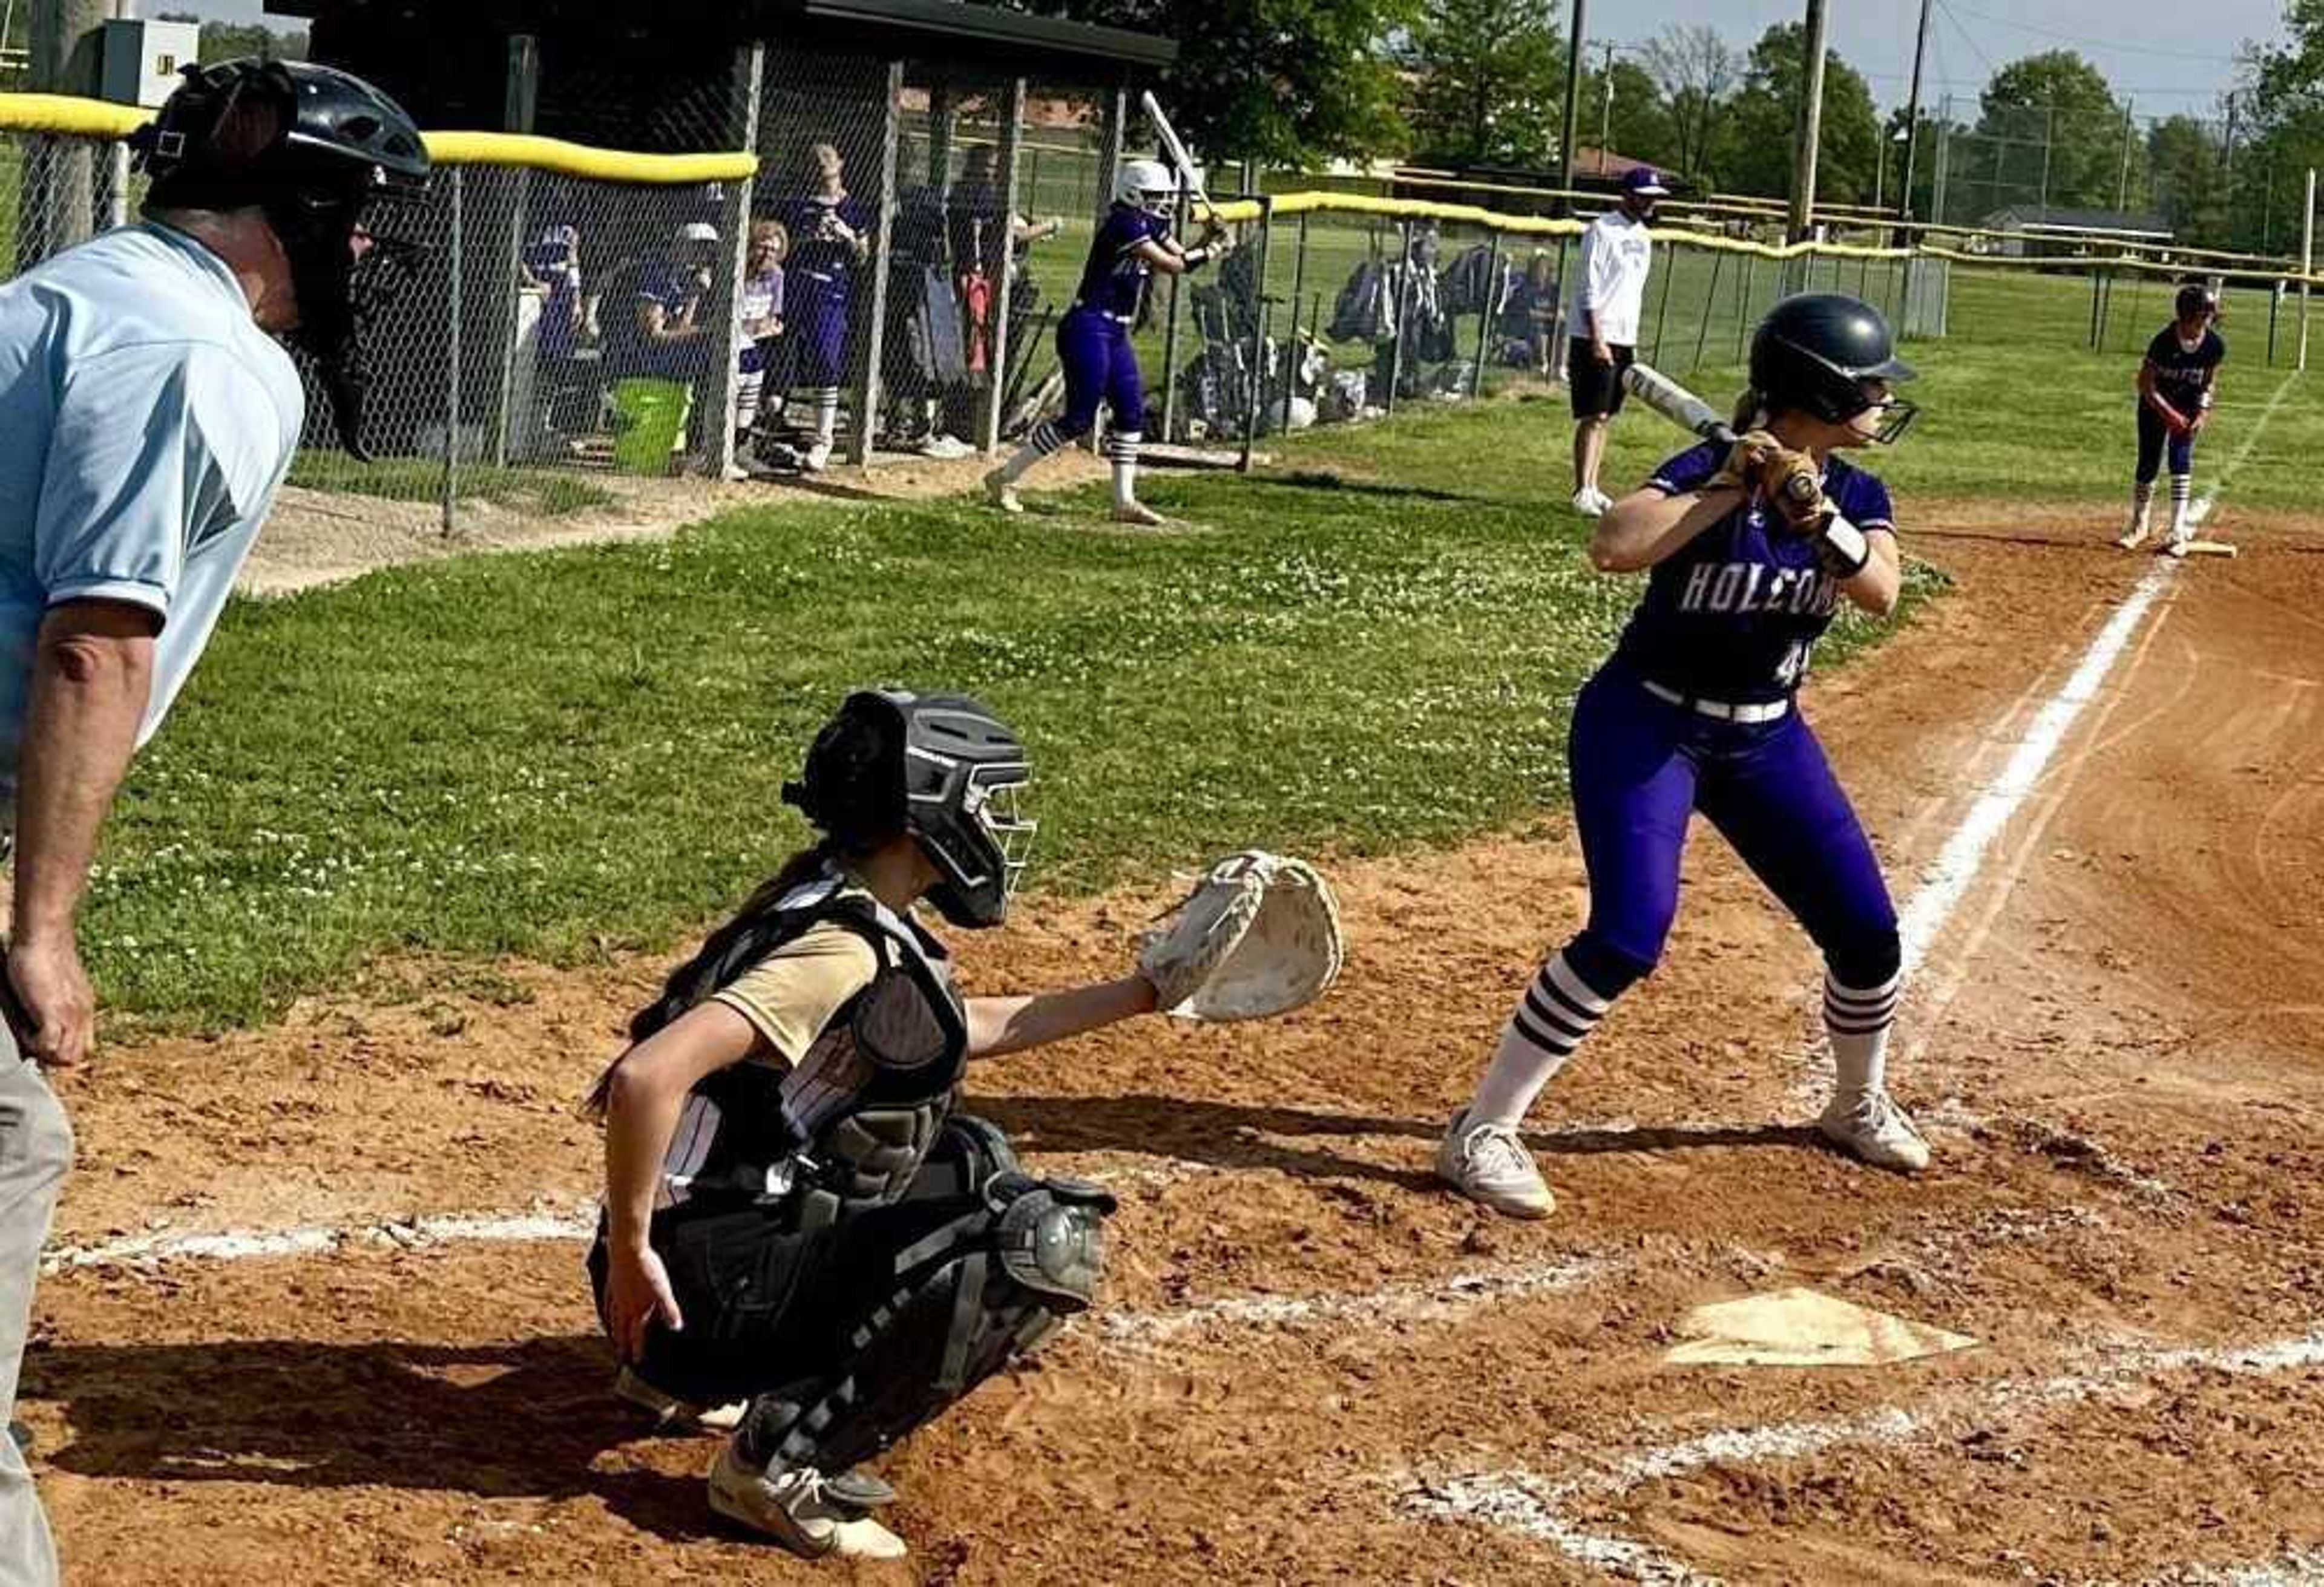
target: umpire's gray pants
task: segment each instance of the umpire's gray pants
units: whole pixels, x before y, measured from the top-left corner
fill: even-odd
[[[73,1152],[73,1139],[64,1109],[33,1065],[24,1060],[5,1020],[0,1020],[0,1425],[13,1416],[42,1250]],[[0,1426],[0,1587],[53,1587],[60,1576],[54,1544],[29,1469],[14,1441]]]

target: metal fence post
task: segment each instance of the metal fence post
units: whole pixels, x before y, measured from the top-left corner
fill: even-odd
[[[1019,171],[1027,85],[1022,77],[1010,79],[1005,90],[998,158],[1001,188],[999,238],[988,256],[997,260],[998,277],[992,287],[991,330],[987,351],[988,400],[982,448],[988,456],[996,453],[1000,445],[1011,346],[1010,329],[1016,252],[1014,229],[1019,209]],[[1022,208],[1031,214],[1038,204],[1038,194]]]
[[[1265,401],[1267,333],[1270,302],[1267,288],[1275,198],[1270,195],[1261,194],[1258,200],[1259,206],[1258,250],[1254,271],[1255,298],[1248,383],[1244,393],[1242,434],[1239,472],[1250,473],[1259,411]]]
[[[1168,278],[1161,379],[1162,383],[1160,439],[1167,444],[1176,439],[1177,385],[1176,374],[1182,307],[1182,287],[1185,278],[1182,272]],[[1191,195],[1182,187],[1178,194],[1175,226],[1180,239],[1190,234],[1193,210]],[[1111,424],[1120,428],[1126,423],[1142,426],[1143,416],[1111,415]]]
[[[540,69],[538,40],[530,34],[515,34],[509,37],[503,116],[505,131],[528,134],[535,127]],[[512,292],[503,352],[493,458],[495,466],[506,467],[510,462],[512,433],[516,422],[517,364],[522,332],[521,298]],[[505,173],[511,197],[508,230],[507,278],[512,284],[521,279],[531,178],[531,171],[521,168]]]
[[[1384,414],[1392,417],[1401,381],[1404,348],[1408,323],[1409,308],[1408,303],[1412,275],[1413,222],[1406,218],[1400,226],[1401,252],[1397,266],[1397,280],[1396,321],[1391,341],[1388,388],[1383,406]]]
[[[1297,383],[1296,372],[1304,363],[1304,348],[1300,343],[1300,305],[1304,295],[1309,237],[1309,216],[1304,213],[1299,216],[1294,269],[1294,280],[1290,300],[1291,325],[1286,339],[1286,371],[1281,433],[1287,436],[1292,427],[1292,406]],[[1310,334],[1314,334],[1315,327],[1311,324]]]
[[[721,216],[725,259],[714,292],[711,323],[724,326],[719,341],[723,353],[704,383],[705,408],[716,417],[717,434],[706,438],[703,472],[712,479],[724,479],[737,463],[736,427],[742,343],[742,289],[748,258],[755,178],[747,176],[725,185]],[[728,135],[733,148],[754,150],[758,144],[764,61],[764,42],[753,41],[735,51]]]
[[[1744,359],[1754,291],[1756,287],[1756,257],[1748,253],[1741,258],[1742,268],[1738,274],[1738,289],[1735,361],[1740,363]]]
[[[1704,361],[1711,327],[1719,298],[1719,289],[1724,257],[1721,252],[1712,252],[1713,267],[1699,330],[1697,345],[1691,368],[1700,368]]]
[[[1501,308],[1502,287],[1500,246],[1502,234],[1497,227],[1489,229],[1489,254],[1484,303],[1481,307],[1476,353],[1471,377],[1469,395],[1473,399],[1481,395],[1482,377],[1493,333],[1493,327]]]
[[[456,457],[459,447],[463,318],[464,311],[463,169],[456,165],[449,170],[448,346],[441,492],[441,533],[448,538],[456,528]]]
[[[1659,366],[1661,361],[1661,348],[1666,323],[1670,299],[1676,271],[1674,268],[1666,268],[1664,271],[1664,288],[1658,308],[1653,353],[1648,362]],[[1669,262],[1674,265],[1674,259]]]
[[[900,60],[887,63],[881,134],[880,184],[874,244],[872,258],[872,289],[864,358],[856,384],[856,414],[850,440],[851,462],[861,467],[870,463],[878,429],[896,209],[900,108],[906,68]]]

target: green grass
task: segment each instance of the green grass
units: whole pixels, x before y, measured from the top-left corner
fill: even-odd
[[[464,462],[457,465],[454,482],[459,500],[482,501],[548,518],[615,504],[616,497],[584,475],[558,470],[505,467]],[[314,489],[403,500],[431,500],[439,498],[443,486],[442,461],[424,458],[383,458],[363,464],[335,450],[304,450],[295,459],[288,482]]]
[[[1360,853],[1454,840],[1562,801],[1568,702],[1636,597],[1636,583],[1586,572],[1578,519],[1540,505],[1561,495],[1565,424],[1554,405],[1510,402],[1317,438],[1314,457],[1343,467],[1262,479],[1157,477],[1149,494],[1200,528],[1168,537],[1097,531],[1093,491],[1019,523],[961,503],[740,512],[661,544],[502,556],[382,573],[346,587],[232,607],[191,688],[125,786],[86,913],[86,942],[108,1008],[144,1024],[210,1026],[266,1018],[291,996],[397,950],[582,959],[611,945],[658,946],[722,909],[803,838],[778,795],[812,729],[850,685],[888,680],[980,692],[1022,725],[1038,759],[1039,887],[1077,893],[1258,841],[1299,851]],[[1618,467],[1636,472],[1663,441],[1647,425],[1624,426]],[[1854,623],[1834,635],[1835,659],[1868,636]]]

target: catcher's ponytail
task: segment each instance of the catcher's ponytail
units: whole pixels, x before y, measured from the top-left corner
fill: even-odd
[[[1764,427],[1770,417],[1764,396],[1755,388],[1747,388],[1738,397],[1731,419],[1731,427],[1739,433]]]

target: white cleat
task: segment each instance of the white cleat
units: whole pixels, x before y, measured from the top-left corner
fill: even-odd
[[[1836,1096],[1816,1122],[1818,1130],[1828,1140],[1868,1164],[1902,1173],[1916,1173],[1925,1169],[1931,1161],[1931,1150],[1910,1119],[1884,1089],[1868,1092],[1851,1099]]]
[[[2191,537],[2184,533],[2174,533],[2162,548],[2166,555],[2177,559],[2184,559],[2189,554],[2189,548]]]
[[[767,1536],[791,1551],[810,1559],[832,1556],[873,1559],[901,1559],[908,1553],[903,1541],[867,1513],[895,1497],[881,1482],[853,1473],[832,1480],[805,1465],[760,1471],[743,1462],[731,1439],[715,1462],[708,1478],[709,1504],[715,1513]]]
[[[2122,549],[2135,549],[2143,545],[2148,537],[2149,527],[2143,522],[2133,522],[2113,543]]]
[[[819,473],[826,471],[829,466],[833,450],[832,445],[827,442],[816,442],[804,454],[801,465],[804,472],[810,473]]]
[[[1584,489],[1576,491],[1572,498],[1572,506],[1576,512],[1584,517],[1593,518],[1602,516],[1610,503],[1602,494],[1593,490]]]
[[[1117,503],[1111,511],[1111,520],[1117,523],[1143,527],[1159,527],[1167,526],[1168,520],[1161,514],[1142,503],[1134,501]]]
[[[1453,1114],[1437,1151],[1435,1174],[1471,1200],[1510,1217],[1535,1219],[1548,1217],[1555,1208],[1555,1199],[1513,1126],[1492,1124],[1467,1125],[1467,1109]]]
[[[1012,483],[1001,469],[995,469],[982,476],[982,482],[989,502],[999,510],[1011,514],[1022,514],[1026,509]]]

